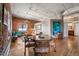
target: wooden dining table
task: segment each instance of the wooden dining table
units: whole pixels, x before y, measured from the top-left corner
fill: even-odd
[[[34,50],[36,47],[36,43],[39,42],[40,42],[40,46],[42,43],[48,44],[50,43],[51,39],[50,37],[44,37],[36,39],[35,36],[33,39],[33,35],[31,40],[30,36],[28,39],[26,35],[25,40],[25,47],[24,51],[25,49],[24,54],[26,57],[26,48],[34,47]],[[35,49],[34,51],[35,53]],[[45,43],[45,42],[46,42],[47,43]]]

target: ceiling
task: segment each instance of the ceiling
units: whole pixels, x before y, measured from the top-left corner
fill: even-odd
[[[51,19],[60,19],[63,12],[67,11],[68,9],[73,8],[79,6],[79,4],[77,3],[13,3],[12,5],[11,3],[12,9],[12,14],[18,17],[26,18],[34,20],[38,20],[41,21]]]

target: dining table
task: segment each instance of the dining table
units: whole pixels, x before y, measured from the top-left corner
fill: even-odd
[[[26,57],[26,48],[35,47],[33,48],[34,52],[36,51],[34,50],[36,47],[35,48],[37,42],[40,42],[40,44],[45,42],[48,42],[49,45],[52,39],[50,38],[52,37],[38,37],[31,35],[27,35],[29,36],[25,36],[24,39],[25,39],[25,43],[24,54]],[[46,44],[47,44],[48,43],[46,43]]]

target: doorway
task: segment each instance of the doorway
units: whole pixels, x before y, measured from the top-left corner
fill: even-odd
[[[68,36],[74,36],[74,23],[70,22],[68,24]]]

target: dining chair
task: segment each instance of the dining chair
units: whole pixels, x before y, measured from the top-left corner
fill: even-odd
[[[44,56],[48,55],[50,51],[49,50],[49,41],[47,40],[38,40],[35,42],[35,46],[34,53],[35,51],[35,56]]]

